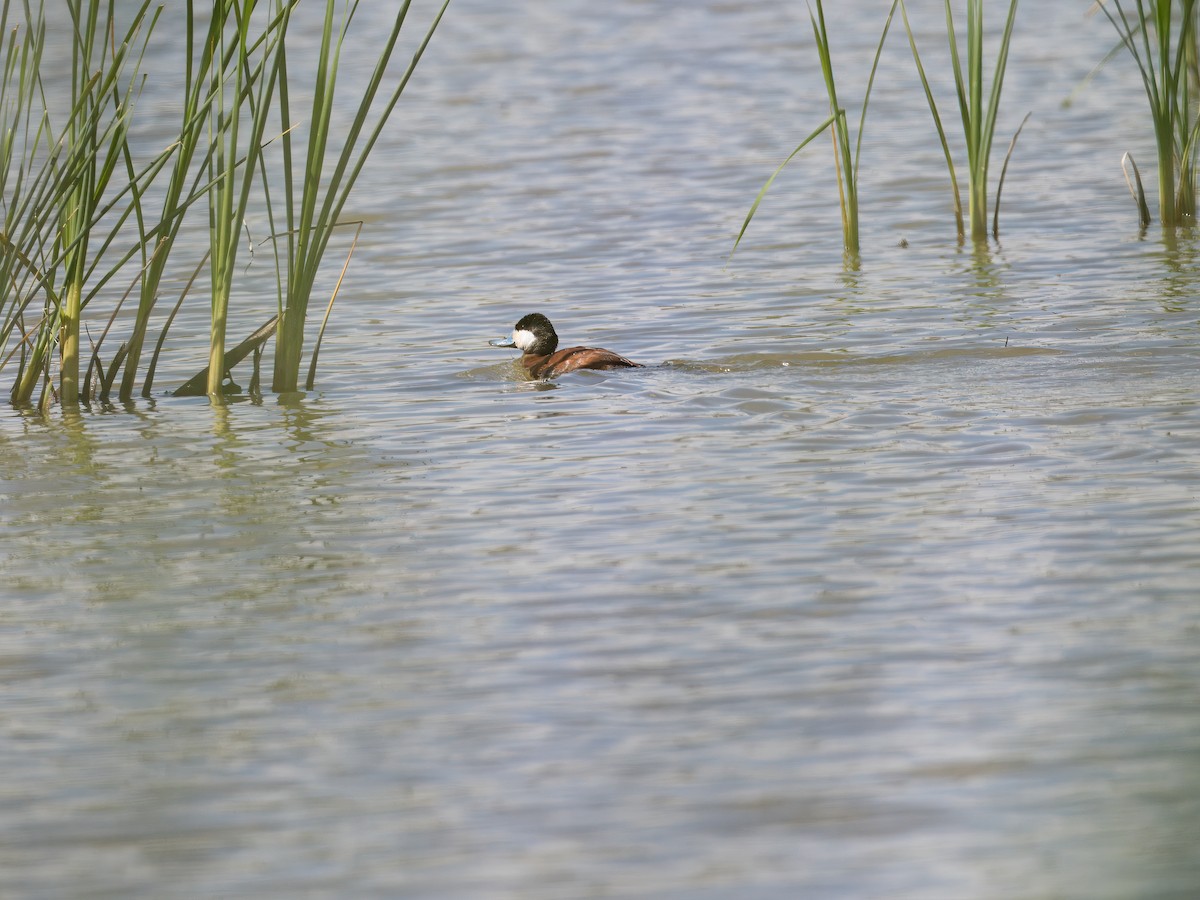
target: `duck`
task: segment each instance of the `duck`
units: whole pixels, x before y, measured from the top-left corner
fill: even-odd
[[[558,336],[550,320],[542,313],[531,313],[523,317],[516,323],[510,337],[489,341],[490,345],[497,347],[514,347],[522,351],[521,363],[532,378],[553,378],[566,373],[582,369],[605,370],[620,368],[639,368],[643,366],[607,349],[583,347],[579,346],[558,350]]]

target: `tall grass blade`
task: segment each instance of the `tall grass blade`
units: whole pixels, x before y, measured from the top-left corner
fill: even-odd
[[[1144,229],[1148,227],[1152,219],[1140,173],[1132,155],[1126,151],[1121,160],[1123,173],[1132,196],[1138,208],[1140,228]],[[1132,168],[1133,176],[1131,181],[1129,172]]]
[[[134,196],[143,262],[137,311],[129,339],[119,393],[122,403],[130,400],[136,385],[143,346],[174,244],[183,225],[188,208],[204,196],[206,186],[192,169],[209,125],[212,107],[216,97],[210,75],[214,68],[226,72],[231,62],[218,56],[219,40],[230,7],[214,3],[209,10],[207,31],[198,34],[199,18],[193,0],[187,0],[185,18],[184,80],[178,138],[164,155],[163,164],[167,166],[166,183],[156,226],[146,227],[140,194]],[[210,142],[197,167],[200,174],[207,170],[213,146]]]
[[[952,153],[946,133],[931,86],[918,50],[915,37],[908,16],[904,0],[899,1],[911,51],[933,120],[949,173],[952,190],[957,233],[960,241],[965,240],[965,231],[962,201]]]
[[[865,92],[858,125],[858,131],[854,156],[854,165],[853,182],[858,185],[858,167],[861,154],[863,136],[865,132],[865,124],[868,107],[884,46],[893,21],[895,12],[902,0],[893,0],[884,24],[876,49]]]
[[[208,159],[209,188],[211,308],[207,394],[217,401],[222,395],[228,310],[241,233],[255,183],[270,106],[279,75],[288,20],[297,0],[276,3],[261,34],[255,35],[251,27],[257,0],[227,0],[229,16],[219,37],[222,59],[231,59],[228,88],[224,69],[210,70],[210,93],[216,98],[209,109],[214,148]]]
[[[316,370],[320,349],[334,303],[339,293],[363,227],[364,222],[353,223],[357,226],[351,246],[328,303],[319,329],[316,338],[313,351],[311,355],[305,390],[312,390],[315,383]]]
[[[150,0],[131,7],[128,26],[118,29],[116,2],[96,0],[67,0],[66,11],[71,28],[72,70],[68,81],[69,105],[64,119],[56,125],[53,120],[62,104],[43,82],[45,23],[41,5],[23,4],[23,15],[7,42],[2,100],[5,133],[0,170],[5,189],[4,251],[0,253],[0,304],[5,309],[0,344],[7,343],[39,295],[42,309],[34,334],[22,332],[21,366],[10,394],[14,404],[27,405],[51,371],[50,353],[58,346],[60,392],[43,390],[43,398],[59,395],[63,405],[74,406],[80,401],[81,324],[83,310],[95,294],[122,266],[111,261],[111,252],[129,213],[118,209],[124,198],[150,175],[134,171],[126,183],[114,182],[113,175],[123,159],[128,159],[128,135],[141,62],[158,14],[150,14]],[[12,7],[4,4],[5,25]]]
[[[1000,176],[997,186],[993,217],[992,235],[994,239],[999,239],[999,214],[1001,197],[1010,161],[1014,152],[1019,137],[1032,113],[1030,112],[1025,115],[1012,138],[1005,156]]]
[[[832,58],[822,1],[816,0],[816,13],[810,8],[809,13],[833,120],[831,131],[833,141],[835,166],[839,191],[839,203],[843,227],[843,239],[844,251],[848,256],[857,257],[860,251],[858,228],[858,206],[853,163],[846,115],[838,100]]]
[[[899,0],[894,0],[890,8],[876,49],[862,103],[856,139],[852,142],[845,109],[840,104],[822,0],[815,0],[815,11],[810,7],[809,16],[830,108],[830,116],[798,145],[771,175],[758,193],[735,240],[730,256],[734,254],[768,190],[783,169],[806,146],[826,129],[830,129],[839,194],[839,206],[843,229],[843,248],[847,264],[856,265],[860,254],[860,232],[858,174],[866,117],[881,55]]]
[[[102,368],[100,352],[121,311],[138,282],[135,280],[116,303],[99,338],[91,342],[91,356],[87,373],[84,379],[80,398],[82,403],[88,403],[91,397],[91,384],[96,370]],[[127,353],[128,345],[123,343],[114,357],[115,364],[110,371],[114,372]],[[111,385],[111,379],[103,378],[97,395],[102,401],[107,399],[108,390]]]
[[[837,116],[831,115],[801,142],[775,170],[759,191],[749,210],[735,241],[731,255],[735,252],[749,225],[771,186],[782,171],[802,150],[829,127],[834,121]]]
[[[191,289],[197,279],[208,263],[207,251],[196,267],[167,318],[160,332],[142,387],[142,396],[148,399],[151,395],[153,382],[162,350],[172,325]]]
[[[98,0],[69,0],[68,5],[74,28],[75,46],[73,79],[74,107],[65,133],[73,154],[79,154],[78,173],[60,199],[59,245],[61,249],[65,279],[64,305],[59,311],[61,339],[60,403],[70,407],[79,403],[80,328],[85,285],[112,239],[104,240],[95,260],[88,259],[92,231],[113,173],[122,156],[128,136],[130,94],[117,88],[131,47],[143,25],[150,4],[147,0],[138,8],[119,45],[113,44],[110,54],[107,38],[116,33],[114,5],[110,2],[103,16]],[[107,113],[108,98],[113,97],[114,108]]]
[[[989,162],[1018,4],[1016,0],[1011,0],[1004,28],[999,41],[996,61],[989,88],[985,91],[984,76],[984,30],[983,0],[967,0],[965,65],[961,55],[951,0],[944,0],[948,47],[967,155],[968,191],[968,216],[972,241],[986,241],[988,234],[988,180]],[[960,240],[965,237],[961,198],[951,150],[916,43],[904,4],[901,0],[901,7],[912,52],[948,166],[954,193],[956,224]]]
[[[327,6],[307,142],[303,150],[305,179],[298,198],[291,180],[293,136],[285,94],[281,94],[281,113],[284,117],[281,140],[285,174],[285,202],[287,221],[287,295],[280,309],[280,322],[277,334],[272,387],[277,393],[297,391],[308,304],[333,230],[368,157],[425,52],[451,1],[442,2],[409,62],[378,113],[373,112],[410,7],[410,0],[402,2],[340,146],[334,151],[332,172],[327,170],[327,156],[333,124],[338,64],[359,0],[353,0],[347,6],[341,25],[335,25],[332,1]]]

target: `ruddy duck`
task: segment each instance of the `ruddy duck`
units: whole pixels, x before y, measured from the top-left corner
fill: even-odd
[[[606,349],[597,348],[573,347],[557,351],[558,337],[553,326],[547,317],[538,313],[525,315],[516,323],[511,337],[489,341],[492,346],[503,347],[515,347],[523,351],[521,362],[529,374],[535,378],[550,378],[580,369],[605,370],[609,369],[642,366]]]

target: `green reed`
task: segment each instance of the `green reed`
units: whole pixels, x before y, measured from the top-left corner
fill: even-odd
[[[872,88],[885,41],[899,0],[893,0],[876,50],[862,104],[855,141],[851,141],[846,111],[839,102],[829,39],[822,1],[815,0],[816,12],[810,7],[809,13],[831,114],[800,143],[769,177],[757,195],[742,225],[733,247],[735,252],[758,208],[778,175],[804,148],[828,129],[832,136],[835,168],[837,172],[843,233],[844,253],[849,264],[857,264],[860,253],[858,175],[864,126]]]
[[[348,128],[334,125],[334,90],[342,57],[358,50],[347,39],[358,1],[326,0],[324,37],[314,66],[316,85],[300,85],[288,67],[288,28],[299,0],[220,0],[210,5],[186,2],[186,45],[178,136],[162,150],[140,158],[129,138],[148,42],[165,7],[111,0],[69,0],[72,77],[65,92],[48,90],[44,5],[27,0],[4,0],[0,18],[0,213],[0,372],[13,372],[11,402],[30,406],[40,386],[40,406],[59,400],[65,407],[105,398],[120,374],[119,398],[128,402],[137,386],[154,312],[166,282],[176,276],[176,239],[206,211],[209,249],[199,267],[207,266],[211,286],[208,366],[179,391],[219,396],[227,370],[253,351],[256,365],[264,343],[277,329],[275,390],[295,390],[308,301],[333,230],[348,199],[355,182],[450,3],[444,1],[407,66],[395,74],[387,70],[411,4],[403,2]],[[230,351],[225,348],[241,238],[252,215],[264,213],[275,223],[271,179],[281,179],[287,252],[277,253],[278,303],[271,319]],[[166,336],[199,273],[197,267],[160,329],[142,387],[147,396]],[[288,96],[299,87],[315,95],[312,111],[301,125],[293,122]],[[97,327],[87,329],[83,320],[90,302],[102,295],[108,307]],[[128,333],[107,363],[100,356],[108,335],[128,327]],[[133,295],[138,306],[132,315],[121,316],[122,305]],[[294,134],[307,133],[307,146],[294,152]],[[317,354],[314,348],[307,383],[311,388]],[[293,177],[293,159],[300,158],[303,176]],[[328,308],[314,347],[328,323]],[[114,290],[118,276],[128,288]]]
[[[158,13],[151,14],[149,0],[135,9],[128,28],[118,29],[112,2],[67,0],[71,24],[72,71],[65,119],[57,126],[49,110],[56,105],[42,79],[45,42],[44,16],[27,3],[10,26],[11,5],[6,1],[2,19],[9,36],[5,49],[2,107],[6,131],[1,165],[6,201],[2,249],[0,303],[5,315],[0,340],[5,347],[19,331],[18,345],[0,360],[0,369],[18,354],[18,371],[10,394],[14,403],[27,406],[39,384],[52,387],[42,395],[47,404],[54,393],[51,380],[52,348],[59,350],[58,393],[62,404],[76,405],[80,395],[81,321],[84,307],[117,270],[106,263],[129,212],[122,200],[147,176],[146,170],[131,172],[127,182],[110,188],[113,174],[127,154],[128,133],[137,83],[137,69]],[[41,296],[41,315],[31,324],[26,315]]]
[[[46,171],[35,160],[45,156],[50,138],[44,117],[35,113],[39,105],[39,75],[45,40],[45,19],[26,7],[24,18],[10,16],[10,5],[6,2],[0,15],[0,34],[8,36],[3,45],[3,66],[0,84],[0,196],[4,199],[2,231],[0,235],[0,295],[3,320],[0,324],[0,345],[7,350],[0,362],[1,370],[18,354],[18,379],[35,348],[26,337],[25,312],[39,288],[36,257],[40,256],[52,210],[51,204],[37,199],[45,194],[39,185]],[[12,337],[21,334],[12,350],[7,349]],[[56,292],[47,307],[59,303]]]
[[[58,245],[62,253],[63,303],[59,312],[61,357],[60,402],[67,407],[79,403],[80,335],[84,290],[94,264],[100,265],[100,253],[95,260],[89,257],[93,228],[98,222],[110,181],[127,148],[133,80],[123,94],[119,84],[128,52],[149,8],[149,2],[143,2],[119,47],[108,43],[116,30],[113,3],[102,12],[99,3],[67,0],[74,27],[72,87],[73,109],[67,123],[66,142],[71,151],[69,165],[77,167],[64,183],[66,190],[60,197]],[[116,235],[111,230],[101,249],[106,249]]]
[[[259,32],[253,24],[257,0],[225,0],[222,11],[228,24],[218,38],[222,58],[229,49],[230,73],[218,68],[210,69],[210,93],[214,100],[209,110],[212,151],[207,160],[210,240],[209,260],[211,284],[210,346],[206,388],[209,397],[220,397],[227,368],[225,358],[226,329],[235,266],[263,148],[270,106],[283,65],[284,37],[293,3],[278,3],[267,25]]]
[[[207,142],[215,99],[223,94],[220,89],[221,79],[212,73],[228,72],[235,58],[236,46],[221,56],[226,15],[218,5],[204,7],[210,12],[207,28],[202,30],[193,0],[187,0],[183,81],[178,138],[169,149],[164,160],[165,172],[158,182],[162,188],[161,204],[156,218],[144,208],[141,193],[136,191],[133,198],[139,237],[136,248],[141,261],[137,309],[129,337],[125,345],[119,399],[125,403],[131,399],[138,379],[143,348],[175,243],[183,226],[187,208],[207,195],[204,178],[210,168],[214,142]],[[149,396],[152,378],[149,371],[143,385],[142,396]]]
[[[968,176],[968,210],[972,241],[986,241],[988,234],[988,169],[1018,0],[1011,0],[999,44],[990,87],[984,85],[984,30],[983,0],[967,0],[966,45],[965,66],[959,48],[959,41],[950,0],[945,0],[946,29],[959,112],[966,144]],[[965,237],[962,203],[957,174],[945,127],[940,114],[920,55],[903,0],[899,0],[912,53],[947,164],[953,191],[957,229],[960,240]]]
[[[1163,226],[1172,227],[1193,221],[1196,215],[1197,137],[1200,127],[1196,98],[1197,34],[1196,0],[1137,0],[1132,15],[1126,13],[1119,0],[1101,0],[1098,5],[1117,31],[1122,43],[1132,56],[1140,72],[1149,104],[1157,151],[1160,216]],[[1144,211],[1141,217],[1144,222],[1148,216]]]
[[[343,11],[340,20],[335,17],[333,3],[326,6],[311,107],[304,132],[307,138],[300,148],[289,101],[286,54],[282,56],[279,100],[286,249],[286,294],[280,292],[272,390],[287,393],[298,389],[305,326],[309,303],[331,237],[350,193],[385,125],[412,76],[450,2],[441,5],[411,59],[385,99],[381,111],[372,112],[385,80],[388,66],[399,39],[410,8],[410,0],[403,0],[365,88],[361,92],[345,133],[334,122],[335,101],[339,64],[359,2],[352,0]],[[293,163],[300,155],[304,176],[298,187],[293,174]]]

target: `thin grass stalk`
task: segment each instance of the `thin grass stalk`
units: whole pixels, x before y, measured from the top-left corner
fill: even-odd
[[[151,0],[144,0],[119,46],[111,11],[105,33],[112,47],[113,59],[121,59],[101,85],[111,107],[109,129],[101,138],[102,146],[106,146],[101,174],[101,192],[94,197],[95,215],[88,229],[94,232],[109,219],[107,227],[99,231],[99,250],[91,254],[84,280],[90,285],[83,302],[93,299],[137,252],[137,247],[128,250],[113,264],[110,251],[117,242],[125,243],[124,227],[130,218],[140,214],[140,194],[165,163],[170,153],[161,154],[140,171],[133,166],[131,149],[127,139],[135,104],[145,79],[139,75],[151,34],[162,12],[162,6],[150,13]],[[127,176],[126,181],[113,183],[113,175],[124,162]],[[136,42],[141,47],[135,58],[132,53]]]
[[[158,339],[151,357],[142,386],[142,396],[148,399],[151,395],[153,382],[162,350],[173,323],[195,282],[208,263],[208,253],[206,252],[182,290],[177,301],[168,315],[164,324],[160,330]]]
[[[20,359],[11,394],[13,402],[26,401],[36,386],[37,372],[49,345],[47,318],[52,300],[57,307],[58,299],[50,285],[43,296],[44,308],[31,333],[24,326],[26,311],[46,278],[39,263],[53,228],[53,205],[37,201],[39,186],[49,180],[48,167],[36,168],[33,161],[41,157],[53,157],[58,150],[49,134],[48,116],[42,103],[39,77],[45,43],[45,22],[40,5],[36,15],[26,2],[23,21],[12,27],[7,45],[3,97],[5,135],[2,165],[4,213],[2,280],[0,284],[5,315],[0,341],[6,345],[15,330],[20,330]],[[9,4],[4,4],[4,28],[8,29]]]
[[[986,120],[983,126],[981,138],[983,145],[981,149],[981,176],[978,180],[986,185],[989,165],[1001,100],[1002,91],[1017,10],[1017,0],[1013,0],[1010,6],[1004,29],[997,51],[997,56],[986,113]],[[1015,133],[1010,145],[1010,153],[1015,146],[1017,138],[1023,127],[1024,120]],[[986,203],[981,225],[986,232],[987,225]],[[982,0],[980,0],[979,26],[982,34]],[[982,59],[982,37],[980,37],[979,53]],[[1001,182],[997,187],[997,204],[999,196]],[[998,232],[998,220],[993,231]],[[1004,164],[1007,169],[1008,156]]]
[[[860,251],[857,189],[846,115],[838,100],[831,53],[822,0],[816,0],[816,13],[810,8],[809,12],[821,68],[833,117],[831,132],[833,139],[835,164],[838,174],[839,200],[843,226],[844,253],[851,257],[857,257]]]
[[[959,104],[967,146],[969,186],[968,195],[968,216],[973,240],[977,242],[987,237],[987,182],[988,162],[987,143],[984,132],[983,77],[983,23],[982,0],[967,0],[967,62],[968,98],[966,103]],[[951,0],[945,0],[947,28],[953,46],[954,25],[951,16]],[[955,59],[956,82],[963,76]],[[960,88],[960,99],[963,94]]]
[[[1170,45],[1170,20],[1173,3],[1169,0],[1158,0],[1152,5],[1151,14],[1157,46],[1152,49],[1150,42],[1150,29],[1143,26],[1141,30],[1146,48],[1147,59],[1153,60],[1156,55],[1159,63],[1157,69],[1152,68],[1152,80],[1156,88],[1153,101],[1157,107],[1156,132],[1163,135],[1164,139],[1158,142],[1160,185],[1161,214],[1164,222],[1174,224],[1179,220],[1176,192],[1175,166],[1178,160],[1174,144],[1174,122],[1177,108],[1174,95],[1177,91],[1177,73],[1172,72]],[[1145,17],[1145,8],[1139,0],[1139,14]]]
[[[7,236],[13,223],[9,198],[15,199],[21,195],[25,168],[20,162],[17,135],[29,135],[28,123],[32,107],[32,76],[37,70],[44,41],[44,22],[39,22],[37,30],[9,25],[9,5],[6,1],[0,14],[0,36],[7,34],[8,39],[4,46],[3,73],[0,81],[0,200],[3,204],[4,214],[3,230],[5,243],[0,249],[0,307],[5,313],[4,334],[11,330],[10,308],[11,289],[17,269]]]
[[[1122,157],[1122,169],[1132,196],[1139,211],[1139,226],[1144,231],[1152,221],[1151,215],[1145,193],[1144,185],[1137,166],[1131,154],[1127,152]],[[1131,180],[1128,165],[1134,172]]]
[[[858,184],[858,172],[861,153],[863,136],[865,132],[865,123],[869,102],[882,53],[896,10],[900,4],[900,0],[893,0],[888,13],[877,45],[864,96],[862,108],[859,119],[857,136],[854,157],[854,183]]]
[[[115,304],[100,337],[92,342],[91,355],[88,370],[82,383],[81,399],[83,403],[88,403],[93,370],[101,367],[100,352],[122,309],[140,280],[140,274],[130,284]],[[114,373],[128,352],[128,343],[123,343],[114,357],[114,363],[110,368]],[[101,381],[101,390],[98,395],[102,401],[107,400],[112,378],[104,377]]]
[[[999,214],[1002,191],[1006,178],[1009,164],[1013,155],[1019,137],[1032,113],[1027,113],[1018,127],[1011,140],[1003,162],[1000,177],[997,183],[996,197],[993,215],[992,235],[994,239],[999,239]]]
[[[211,399],[220,398],[225,372],[225,347],[229,305],[234,270],[240,242],[240,230],[248,208],[262,150],[270,98],[275,92],[288,17],[294,3],[283,4],[271,17],[259,39],[251,40],[251,21],[257,0],[227,0],[228,24],[234,33],[228,36],[229,26],[221,31],[220,44],[236,48],[228,93],[223,82],[224,72],[214,69],[210,78],[216,99],[211,117],[213,153],[209,162],[210,184],[209,196],[210,228],[211,316],[207,392]],[[249,135],[242,134],[242,116],[246,117]]]
[[[33,126],[32,114],[36,98],[35,82],[44,46],[45,24],[41,16],[34,18],[28,9],[23,24],[9,25],[10,6],[5,2],[0,20],[0,33],[9,35],[4,47],[3,77],[0,81],[0,192],[0,201],[3,205],[3,222],[0,232],[0,311],[4,312],[0,326],[0,347],[5,347],[24,318],[24,288],[36,267],[25,252],[31,247],[27,238],[28,218],[22,214],[31,138],[41,131]],[[17,371],[24,371],[27,343],[23,334],[16,347],[22,351]],[[5,365],[14,355],[10,352],[5,358]]]
[[[214,97],[209,76],[214,67],[224,71],[229,61],[216,56],[227,9],[217,4],[212,5],[207,32],[197,41],[196,30],[197,16],[193,0],[188,0],[186,11],[186,37],[183,95],[179,138],[170,151],[170,168],[157,226],[148,229],[144,222],[139,196],[135,197],[143,262],[138,305],[129,339],[118,396],[123,403],[132,399],[150,319],[158,298],[162,281],[186,211],[205,191],[191,170],[210,118]],[[201,159],[199,170],[206,172],[209,160]]]
[[[207,394],[214,396],[219,395],[224,372],[223,366],[225,335],[234,264],[238,248],[237,223],[232,223],[237,183],[235,179],[241,102],[245,71],[239,60],[234,66],[233,109],[228,112],[223,70],[214,70],[211,75],[211,92],[217,99],[211,115],[209,173],[212,185],[209,192],[210,244],[210,342],[209,367],[210,377],[206,384]],[[227,42],[226,27],[230,15],[235,16],[233,45],[238,49],[239,56],[244,55],[247,42],[245,31],[249,24],[249,14],[242,15],[236,0],[220,8],[222,26],[218,45],[223,54]],[[214,7],[214,17],[219,14]]]
[[[71,406],[77,405],[79,398],[79,334],[84,274],[90,233],[88,226],[93,210],[89,201],[94,196],[98,176],[95,164],[84,168],[65,195],[60,214],[60,240],[64,250],[64,305],[59,314],[61,357],[60,385],[62,403]],[[93,93],[96,81],[92,74],[97,24],[98,6],[92,3],[85,14],[77,0],[68,4],[74,28],[74,43],[72,81],[75,103],[80,115],[72,115],[67,128],[67,138],[71,146],[82,150],[86,158],[95,161],[99,152],[97,137],[99,104]]]
[[[842,158],[847,141],[844,110],[838,110],[830,131],[833,153],[835,172],[839,196],[839,208],[841,217],[844,243],[843,247],[844,257],[851,258],[858,257],[858,231],[857,204],[852,182],[847,184],[848,176]]]
[[[742,224],[731,251],[731,256],[735,253],[758,209],[774,182],[788,164],[806,147],[826,130],[834,121],[836,117],[832,115],[826,119],[804,139],[796,147],[771,174],[757,194]]]
[[[916,43],[904,0],[899,0],[910,48],[932,117],[949,173],[952,192],[957,234],[960,242],[965,239],[965,231],[962,201],[953,156],[938,107]]]
[[[364,223],[360,221],[355,223],[356,227],[354,238],[328,303],[314,343],[313,351],[311,355],[305,389],[310,391],[314,388],[318,358],[323,339],[330,317],[334,303],[338,296],[352,257],[357,245]]]
[[[34,299],[32,293],[23,297],[9,283],[12,296],[4,327],[4,336],[0,346],[7,344],[14,330],[19,330],[21,334],[18,343],[22,350],[18,373],[11,393],[13,402],[17,402],[18,391],[25,382],[27,365],[30,361],[26,354],[27,349],[30,354],[43,352],[52,332],[45,323],[62,304],[50,285],[39,283],[38,288],[45,293],[44,313],[36,322],[32,330],[26,330],[23,325],[26,312]],[[9,242],[4,236],[0,234],[0,242],[5,248],[6,253],[18,261],[30,272],[36,267],[20,250]],[[0,364],[1,371],[12,356],[11,352]]]
[[[1176,100],[1173,110],[1173,121],[1178,159],[1178,171],[1176,181],[1176,209],[1180,222],[1194,220],[1196,211],[1196,133],[1200,123],[1193,97],[1194,86],[1191,74],[1191,58],[1195,50],[1195,0],[1183,0],[1175,44],[1174,78],[1177,85]],[[1166,0],[1159,0],[1161,6]]]
[[[1197,115],[1180,153],[1181,167],[1178,182],[1176,205],[1177,210],[1182,210],[1187,218],[1194,222],[1196,214],[1197,146],[1200,135],[1200,115]]]

